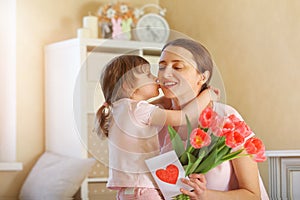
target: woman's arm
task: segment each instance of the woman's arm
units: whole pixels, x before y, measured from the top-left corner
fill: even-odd
[[[182,193],[189,195],[191,199],[198,200],[208,200],[212,199],[217,200],[226,200],[226,199],[230,200],[234,199],[253,200],[258,200],[261,198],[259,182],[259,177],[257,163],[253,161],[250,157],[246,156],[248,157],[243,157],[232,160],[234,171],[239,185],[239,189],[227,191],[221,191],[209,190],[203,185],[206,185],[206,180],[203,180],[203,174],[192,174],[190,180],[186,179],[182,180],[182,182],[194,188],[194,191],[189,191],[182,189]],[[202,176],[202,179],[198,178]],[[215,178],[220,178],[219,176]]]
[[[212,95],[211,96],[210,89],[206,89],[208,90],[205,90],[193,100],[189,103],[181,110],[169,110],[158,108],[153,111],[151,115],[150,120],[151,125],[170,125],[175,126],[186,125],[186,121],[185,116],[186,114],[190,119],[193,118],[197,118],[200,116],[199,115],[210,102],[211,101],[216,99],[216,97]]]

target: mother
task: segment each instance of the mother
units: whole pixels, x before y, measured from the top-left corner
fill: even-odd
[[[163,48],[159,63],[159,69],[158,78],[165,97],[163,97],[168,99],[164,106],[169,109],[181,109],[198,95],[202,91],[207,88],[212,74],[213,64],[211,57],[209,53],[204,46],[190,39],[177,39],[166,44]],[[228,161],[213,169],[205,175],[201,174],[194,174],[190,175],[190,179],[185,179],[181,181],[195,189],[191,191],[182,189],[181,192],[188,195],[192,199],[210,200],[225,199],[252,199],[261,199],[265,200],[269,199],[267,195],[262,182],[260,178],[257,163],[247,156]],[[235,109],[227,105],[216,102],[210,104],[216,112],[222,115],[234,114],[242,119]],[[168,133],[165,128],[160,135],[160,143],[162,152],[170,150],[171,146]],[[186,127],[175,127],[183,140],[187,139],[187,131]],[[192,127],[196,127],[197,119],[191,119]]]

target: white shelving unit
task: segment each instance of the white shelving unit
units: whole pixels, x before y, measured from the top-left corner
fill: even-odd
[[[93,120],[94,114],[97,108],[103,103],[103,99],[98,80],[102,69],[107,62],[114,57],[123,54],[133,54],[143,56],[152,64],[153,73],[157,73],[157,63],[160,53],[163,44],[139,42],[140,41],[123,41],[103,39],[77,39],[77,38],[51,44],[45,47],[45,88],[46,126],[46,150],[72,157],[85,158],[93,156],[100,160],[94,170],[84,182],[82,186],[81,194],[83,199],[88,199],[91,194],[89,194],[89,184],[98,183],[106,184],[107,176],[106,172],[98,173],[98,169],[105,169],[105,160],[108,158],[103,158],[102,154],[107,151],[105,143],[92,134]]]
[[[287,200],[300,199],[299,182],[300,184],[300,150],[272,150],[270,151],[266,151],[266,156],[268,157],[269,171],[269,193],[270,199],[278,199]]]

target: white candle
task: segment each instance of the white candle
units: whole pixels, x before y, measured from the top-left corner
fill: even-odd
[[[98,38],[98,18],[95,16],[86,16],[84,17],[83,18],[83,27],[89,29],[90,31],[90,38]]]
[[[77,37],[80,38],[89,38],[90,36],[90,29],[84,28],[81,28],[77,29]]]

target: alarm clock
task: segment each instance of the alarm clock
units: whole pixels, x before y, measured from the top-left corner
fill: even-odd
[[[164,43],[168,40],[170,32],[169,26],[167,21],[166,20],[162,15],[164,15],[165,10],[163,10],[159,7],[156,4],[155,6],[160,9],[160,14],[153,13],[149,13],[144,15],[139,19],[137,23],[135,32],[136,36],[137,39],[141,41],[148,42]]]

